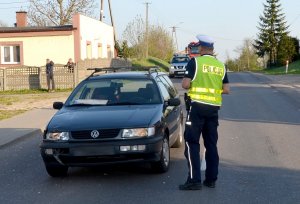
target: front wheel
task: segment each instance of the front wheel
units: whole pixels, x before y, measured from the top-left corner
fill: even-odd
[[[152,168],[155,172],[162,173],[167,172],[169,167],[170,159],[170,152],[169,141],[167,137],[165,136],[163,140],[162,146],[160,154],[160,160],[152,163]]]

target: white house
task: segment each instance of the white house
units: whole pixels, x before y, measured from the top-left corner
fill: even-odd
[[[114,58],[114,40],[113,27],[97,20],[78,14],[74,15],[72,21],[72,25],[57,26],[49,27],[31,27],[27,26],[27,12],[16,12],[16,18],[17,22],[15,27],[0,27],[0,67],[18,67],[23,65],[30,66],[41,66],[45,65],[45,60],[48,58],[52,60],[57,64],[66,64],[69,58],[72,58],[74,62],[83,61],[87,59]]]

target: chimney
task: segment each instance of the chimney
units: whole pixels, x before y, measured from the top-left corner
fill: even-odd
[[[26,27],[27,25],[27,12],[23,11],[19,11],[17,12],[16,13],[16,27]]]

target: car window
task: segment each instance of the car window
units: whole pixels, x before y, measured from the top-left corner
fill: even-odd
[[[93,80],[87,81],[79,86],[81,87],[76,88],[67,101],[65,105],[76,105],[80,104],[91,105],[127,105],[134,104],[138,105],[147,104],[156,104],[161,103],[161,99],[159,93],[158,88],[154,81],[149,79],[101,79],[97,80]]]
[[[190,48],[190,52],[193,54],[200,54],[198,46],[195,47],[195,46],[191,47]]]
[[[159,88],[161,91],[164,101],[166,101],[170,99],[171,97],[167,88],[163,82],[162,81],[160,77],[156,77],[157,85],[158,83]]]
[[[177,90],[174,85],[173,83],[168,76],[164,75],[160,76],[163,77],[163,78],[167,83],[169,85],[168,89],[171,96],[174,97],[178,94]]]
[[[176,96],[176,92],[174,88],[169,84],[163,76],[159,76],[158,78],[159,78],[167,90],[170,96],[173,98]]]
[[[190,59],[187,57],[175,57],[173,58],[171,63],[187,63]]]

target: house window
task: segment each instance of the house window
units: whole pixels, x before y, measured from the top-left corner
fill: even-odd
[[[98,47],[98,58],[102,58],[103,56],[102,51],[103,53],[102,48],[102,44],[99,44]]]
[[[7,45],[3,46],[1,46],[1,63],[4,64],[20,64],[20,46],[18,45],[5,46]]]
[[[112,54],[111,47],[109,44],[107,47],[107,56],[108,58],[112,58]]]
[[[87,59],[92,59],[92,47],[90,42],[87,42],[86,47],[86,55]]]

